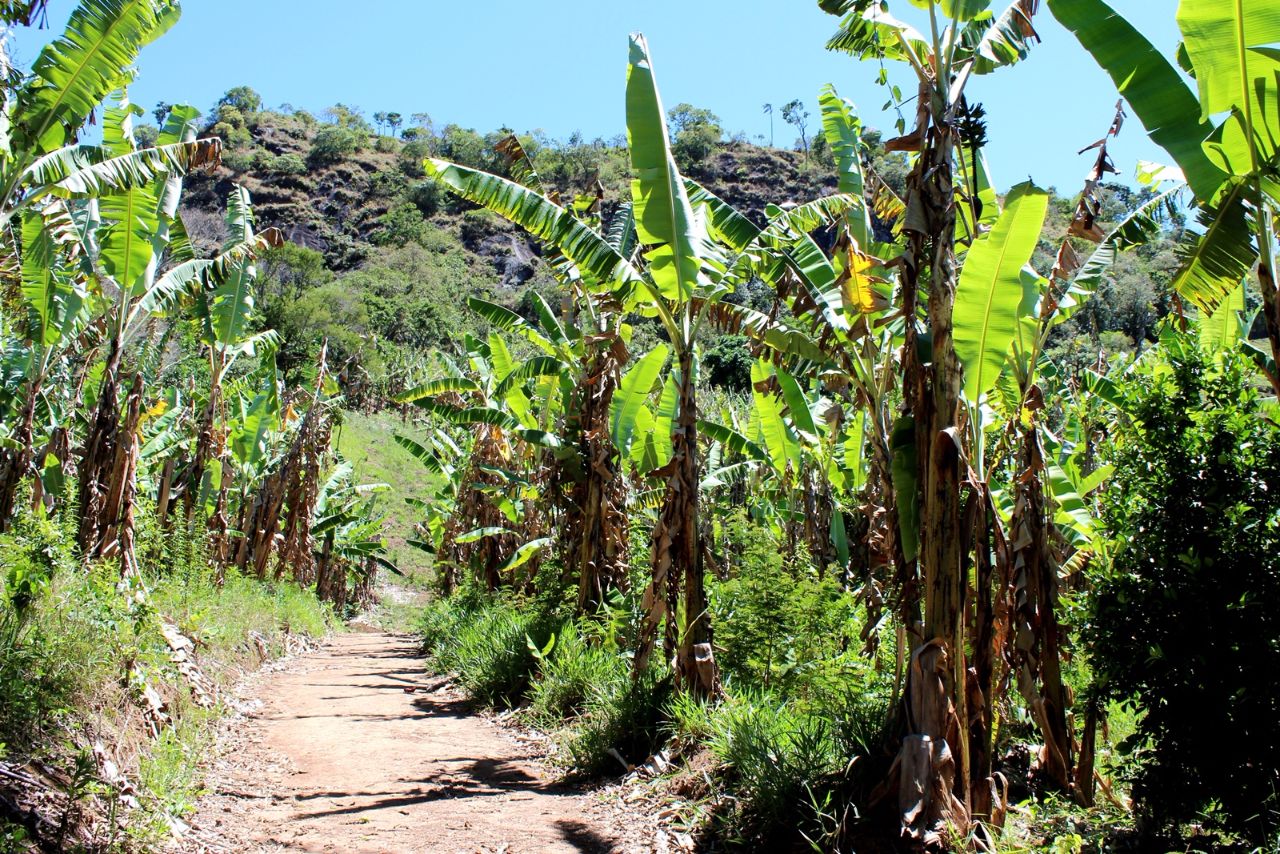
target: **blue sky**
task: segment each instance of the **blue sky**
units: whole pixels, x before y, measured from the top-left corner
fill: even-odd
[[[727,131],[769,135],[769,121],[761,105],[803,98],[811,111],[810,133],[818,128],[816,93],[828,81],[857,104],[866,124],[891,129],[893,116],[880,111],[888,94],[874,83],[878,68],[822,49],[838,20],[818,10],[815,0],[654,0],[621,4],[607,0],[450,0],[366,0],[361,4],[331,0],[185,0],[183,17],[173,29],[142,54],[132,100],[149,108],[160,100],[191,103],[206,109],[226,90],[241,83],[255,87],[268,105],[290,104],[315,111],[337,102],[361,106],[367,115],[384,110],[430,113],[439,126],[451,122],[485,131],[505,125],[521,131],[539,129],[562,140],[576,130],[588,137],[613,137],[624,130],[623,94],[628,32],[645,32],[667,106],[686,101],[718,113]],[[972,81],[967,92],[988,107],[991,164],[1001,188],[1026,179],[1077,193],[1092,157],[1075,153],[1104,134],[1118,96],[1114,86],[1043,4],[1035,22],[1043,40],[1024,64]],[[1175,0],[1113,0],[1114,5],[1170,56],[1176,44]],[[1125,179],[1138,159],[1165,160],[1132,118],[1110,150]],[[61,29],[74,4],[71,0],[51,0],[48,31],[18,33],[15,56],[28,64],[45,41]],[[775,116],[775,139],[782,146],[796,135]],[[915,11],[903,0],[890,5],[905,20]],[[893,79],[910,91],[907,69],[892,69]]]

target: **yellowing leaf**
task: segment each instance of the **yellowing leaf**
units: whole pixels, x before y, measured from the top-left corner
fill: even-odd
[[[842,271],[838,279],[846,314],[868,314],[884,310],[887,306],[887,300],[874,289],[873,284],[877,279],[868,272],[873,266],[872,260],[861,251],[854,240],[848,239],[847,251],[841,253],[841,263]]]

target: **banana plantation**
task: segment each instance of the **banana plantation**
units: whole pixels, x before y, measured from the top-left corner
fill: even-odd
[[[846,80],[880,86],[897,126],[879,129],[831,84],[815,93],[820,127],[793,157],[824,191],[743,204],[689,153],[689,116],[661,98],[662,45],[631,34],[620,88],[626,128],[613,165],[566,180],[561,151],[527,134],[491,134],[479,160],[434,131],[397,134],[402,114],[379,112],[374,154],[397,155],[447,218],[528,243],[536,288],[458,293],[460,321],[437,346],[381,350],[389,379],[376,386],[346,340],[317,335],[301,358],[296,323],[270,299],[298,224],[253,210],[263,178],[231,169],[234,123],[182,104],[149,111],[129,100],[141,52],[177,22],[177,0],[81,0],[27,68],[0,57],[0,569],[0,842],[19,850],[317,850],[305,846],[169,848],[201,806],[144,793],[150,752],[176,741],[196,707],[221,708],[217,657],[262,633],[216,626],[222,603],[305,595],[325,634],[373,619],[410,590],[415,654],[476,712],[491,707],[539,731],[557,784],[643,792],[653,826],[634,844],[638,817],[571,847],[436,835],[430,824],[340,844],[341,850],[1052,851],[1280,851],[1280,298],[1274,276],[1280,202],[1280,7],[1266,0],[1183,0],[1127,20],[1101,0],[825,0],[784,14],[825,18]],[[1110,123],[1032,129],[982,103],[990,77],[1019,80],[1052,30],[1115,84],[1093,94]],[[1011,176],[987,147],[1009,133],[1034,150],[1037,134],[1079,136],[1081,181],[1066,195]],[[117,709],[137,708],[149,734],[128,737],[130,714],[76,725],[75,702],[103,707],[100,693],[55,687],[46,658],[102,644],[116,651],[95,665]],[[1151,332],[1117,351],[1098,330],[1120,271],[1155,267]],[[20,39],[58,4],[5,2],[0,15]],[[1116,139],[1146,136],[1162,162],[1115,163]],[[119,812],[165,816],[162,840],[125,830]],[[367,132],[338,108],[314,138]],[[82,621],[114,640],[58,645]],[[305,632],[297,616],[264,618],[286,638]],[[390,425],[386,449],[360,431],[368,418]],[[718,381],[728,340],[743,382]],[[1176,45],[1143,35],[1156,21],[1179,32]],[[436,695],[413,703],[430,727]],[[1083,329],[1085,356],[1063,355]]]

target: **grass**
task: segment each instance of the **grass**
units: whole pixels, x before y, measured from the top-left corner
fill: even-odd
[[[147,848],[169,832],[169,817],[189,813],[202,787],[199,761],[207,754],[222,708],[202,706],[174,664],[161,625],[170,621],[195,642],[198,667],[215,685],[226,687],[243,673],[284,652],[289,635],[320,637],[336,627],[333,613],[310,593],[289,583],[263,583],[231,573],[221,588],[215,584],[197,539],[158,531],[144,518],[139,526],[143,579],[122,590],[115,564],[84,567],[72,556],[70,524],[22,517],[10,532],[0,536],[0,756],[17,764],[32,759],[63,770],[77,782],[69,791],[71,809],[105,816],[120,807],[114,789],[97,781],[90,746],[99,742],[138,791],[142,809],[127,816],[126,826],[110,831],[120,838],[101,840],[105,850]],[[144,686],[161,697],[171,721],[154,738],[144,726]],[[17,829],[0,827],[0,848],[16,842]]]
[[[744,844],[785,847],[808,839],[828,839],[839,827],[832,794],[841,786],[854,757],[867,755],[888,715],[888,699],[860,672],[848,691],[798,699],[749,688],[732,691],[725,701],[713,705],[674,691],[669,673],[657,662],[637,679],[632,678],[631,661],[601,630],[606,621],[569,619],[562,611],[508,594],[488,596],[467,587],[455,598],[434,600],[423,610],[418,628],[433,666],[451,673],[472,698],[493,708],[523,705],[526,719],[552,733],[570,770],[589,776],[612,776],[647,761],[668,740],[688,754],[705,744],[720,792],[718,810],[702,817],[714,822],[721,839],[736,839]]]
[[[436,476],[427,471],[417,459],[393,440],[396,433],[413,435],[414,427],[389,410],[370,415],[345,410],[337,436],[337,450],[352,464],[360,482],[387,483],[391,488],[380,499],[379,509],[387,515],[384,527],[390,559],[406,574],[402,583],[425,587],[430,577],[431,556],[408,544],[416,523],[420,521],[419,511],[409,505],[405,499],[423,498],[434,489]]]

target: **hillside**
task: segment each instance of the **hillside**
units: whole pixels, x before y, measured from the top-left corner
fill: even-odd
[[[236,183],[251,191],[260,224],[280,227],[290,242],[323,254],[327,268],[336,272],[354,269],[371,258],[377,245],[389,245],[431,226],[446,232],[470,255],[487,262],[498,282],[511,289],[533,278],[537,245],[509,224],[475,215],[471,206],[445,198],[422,171],[421,160],[431,155],[501,172],[499,157],[490,150],[504,133],[483,136],[451,126],[438,138],[424,139],[411,128],[400,138],[371,131],[354,111],[342,114],[335,124],[320,121],[304,111],[284,112],[221,105],[203,135],[221,137],[225,149],[220,167],[190,179],[186,207],[197,222],[221,209],[221,201]],[[828,158],[808,158],[801,152],[727,141],[688,165],[688,174],[744,212],[762,221],[764,205],[790,199],[803,200],[834,191],[836,181]],[[540,168],[544,159],[555,166],[542,177],[566,197],[605,184],[605,206],[615,205],[627,193],[625,151],[619,140],[561,144],[526,136],[522,140]],[[466,136],[473,145],[463,146],[457,137]]]
[[[529,316],[527,292],[555,293],[556,283],[539,263],[540,247],[519,228],[442,190],[423,172],[423,159],[436,157],[505,175],[508,165],[498,146],[509,130],[482,133],[450,124],[438,129],[425,114],[414,114],[408,128],[399,114],[375,114],[376,128],[354,107],[336,104],[319,117],[294,108],[264,109],[254,90],[242,86],[229,91],[207,114],[203,135],[220,137],[225,148],[219,167],[190,177],[183,215],[196,246],[214,247],[225,239],[222,202],[237,184],[251,192],[260,225],[279,227],[290,244],[268,255],[257,296],[264,328],[276,328],[282,339],[280,365],[290,376],[310,369],[323,342],[353,404],[379,406],[392,393],[429,375],[432,350],[454,351],[463,333],[480,331],[479,321],[465,306],[469,295],[494,300]],[[807,153],[724,138],[713,114],[683,103],[669,111],[674,152],[684,172],[760,224],[766,205],[805,201],[835,192],[835,164],[821,135]],[[1181,221],[1174,212],[1170,232],[1123,259],[1103,286],[1103,297],[1055,332],[1052,344],[1059,355],[1081,366],[1095,362],[1099,352],[1126,352],[1154,340],[1158,321],[1172,309],[1167,293]],[[629,165],[623,138],[557,141],[535,132],[518,136],[545,185],[565,199],[600,195],[606,216],[629,196]],[[745,390],[749,360],[743,339],[706,342],[723,369],[711,371],[711,382]],[[1075,210],[1076,200],[1055,194],[1036,257],[1048,269]],[[1099,222],[1107,229],[1153,193],[1108,183],[1098,188]],[[866,131],[867,166],[898,193],[908,166],[905,155],[885,153],[879,133]]]
[[[224,241],[223,201],[237,184],[251,192],[259,225],[279,227],[291,245],[269,256],[258,298],[265,326],[279,330],[283,340],[281,365],[287,372],[306,369],[324,339],[336,361],[351,365],[346,375],[358,399],[364,391],[376,398],[433,347],[451,347],[474,324],[464,300],[474,294],[516,307],[530,286],[545,292],[555,284],[538,266],[539,248],[524,232],[491,214],[447,195],[423,174],[422,159],[433,156],[502,173],[506,164],[493,148],[506,133],[481,134],[455,126],[407,128],[394,135],[376,132],[354,108],[335,105],[322,120],[302,110],[261,110],[258,95],[243,87],[229,92],[209,113],[202,136],[218,136],[225,146],[220,166],[190,177],[182,214],[196,247],[212,247]],[[706,119],[685,120],[682,160],[689,175],[759,222],[767,204],[812,198],[835,191],[835,179],[829,155],[819,148],[810,154],[731,141],[694,145],[707,131]],[[555,142],[535,134],[520,137],[545,182],[566,197],[603,188],[603,209],[608,212],[629,195],[627,156],[621,140]]]

